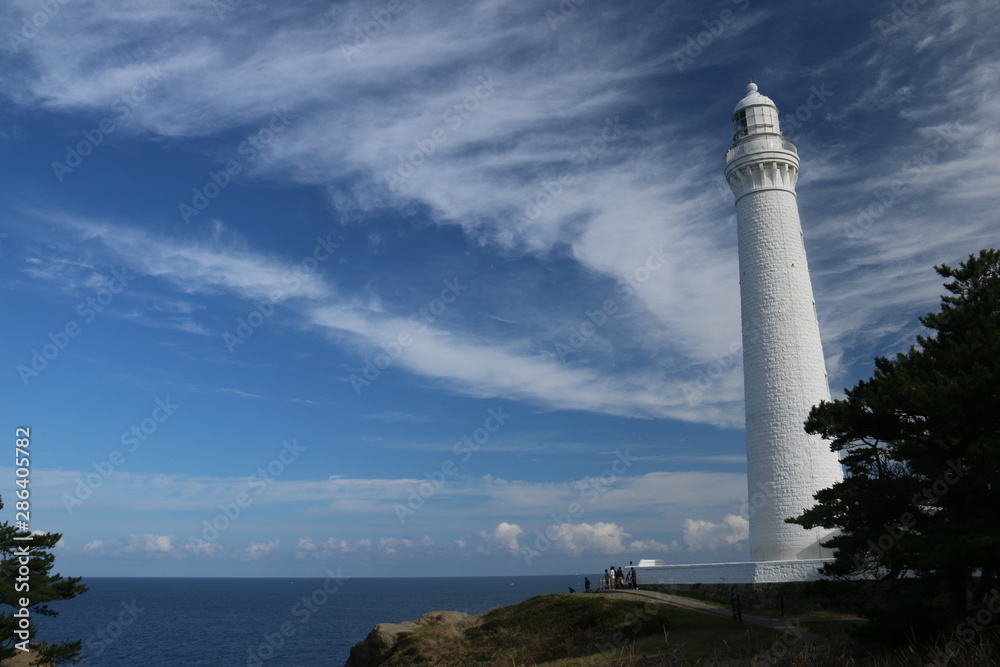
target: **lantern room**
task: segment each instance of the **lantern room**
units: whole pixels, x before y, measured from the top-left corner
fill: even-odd
[[[777,108],[771,99],[759,93],[756,84],[750,82],[747,87],[747,94],[737,104],[733,114],[734,130],[733,138],[734,144],[739,142],[747,137],[759,134],[780,134],[780,128]]]

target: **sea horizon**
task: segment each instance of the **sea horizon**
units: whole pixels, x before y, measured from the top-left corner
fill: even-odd
[[[82,577],[89,590],[83,595],[50,605],[60,614],[55,618],[36,618],[40,641],[83,640],[83,653],[90,656],[80,664],[93,667],[173,665],[286,665],[300,667],[344,664],[353,645],[363,640],[377,623],[414,620],[427,612],[445,610],[477,615],[495,608],[518,603],[540,594],[584,591],[583,578],[597,575],[572,574],[566,575],[505,575],[397,577],[120,577]]]

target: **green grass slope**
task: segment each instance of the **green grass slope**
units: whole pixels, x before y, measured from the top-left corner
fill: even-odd
[[[426,626],[402,636],[386,665],[539,665],[568,666],[604,665],[645,655],[664,655],[664,661],[680,659],[693,662],[724,653],[750,655],[782,645],[780,633],[657,603],[617,599],[604,595],[562,594],[536,597],[516,605],[494,609],[486,614],[457,623]]]

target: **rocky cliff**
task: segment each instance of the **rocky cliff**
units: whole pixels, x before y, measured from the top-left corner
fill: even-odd
[[[443,625],[455,623],[469,617],[468,614],[455,611],[432,611],[424,614],[415,620],[398,623],[381,623],[376,625],[364,640],[352,647],[350,655],[344,667],[377,667],[383,664],[391,655],[395,649],[402,634],[411,632],[423,626],[431,624]]]

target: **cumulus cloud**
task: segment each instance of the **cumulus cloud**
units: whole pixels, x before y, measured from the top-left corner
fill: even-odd
[[[114,551],[119,555],[160,555],[174,552],[177,539],[175,535],[164,535],[146,534],[138,535],[133,532],[123,538],[123,545]]]
[[[187,552],[193,555],[200,557],[222,556],[225,550],[222,545],[217,542],[210,542],[200,538],[193,538],[184,547]]]
[[[409,538],[398,538],[386,537],[380,538],[376,544],[376,550],[384,555],[411,555],[421,550],[425,550],[431,548],[435,542],[428,536],[423,536],[420,540],[416,540]]]
[[[736,515],[728,515],[719,523],[703,520],[686,519],[684,525],[684,541],[690,551],[714,550],[721,547],[730,546],[747,539],[749,535],[749,523],[746,518]]]
[[[333,537],[329,537],[325,541],[318,543],[314,542],[311,537],[307,536],[298,540],[296,544],[295,551],[296,558],[301,559],[314,559],[319,560],[334,555],[348,553],[351,549],[346,540],[339,540]]]
[[[523,555],[530,560],[547,553],[575,556],[612,555],[620,554],[628,550],[645,551],[654,548],[659,551],[672,550],[672,546],[664,545],[654,540],[636,541],[626,545],[626,541],[631,535],[622,526],[612,522],[596,522],[594,523],[574,523],[552,524],[544,530],[535,532],[536,537],[522,548]]]
[[[520,536],[524,535],[523,529],[516,524],[505,522],[500,522],[492,532],[486,530],[480,531],[480,535],[491,550],[505,550],[517,553],[519,547],[518,541]]]
[[[105,551],[105,545],[103,541],[99,539],[96,539],[91,542],[86,544],[82,547],[82,551],[87,552],[92,552],[97,553]]]
[[[240,552],[239,557],[245,560],[255,561],[277,551],[281,542],[277,538],[264,542],[258,542],[252,543]]]
[[[636,540],[631,542],[628,546],[628,551],[639,554],[658,554],[674,552],[682,548],[680,544],[674,540],[668,544],[660,542],[654,539]]]
[[[593,524],[586,523],[572,524],[565,524],[561,526],[558,538],[554,541],[560,550],[575,556],[597,554],[617,554],[625,551],[624,540],[632,536],[616,523],[604,522],[598,522]]]

